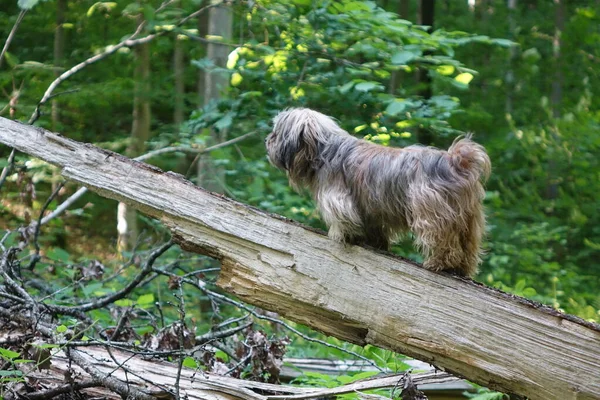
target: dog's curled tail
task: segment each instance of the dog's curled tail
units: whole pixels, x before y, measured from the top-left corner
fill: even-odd
[[[491,162],[483,146],[475,142],[471,139],[472,135],[470,134],[463,137],[459,136],[453,143],[448,150],[451,160],[452,165],[458,170],[473,176],[476,179],[487,180],[491,172]]]

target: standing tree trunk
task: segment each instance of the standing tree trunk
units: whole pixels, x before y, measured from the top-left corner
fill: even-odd
[[[562,90],[564,77],[563,77],[561,53],[561,35],[564,30],[565,18],[565,0],[554,0],[555,6],[555,31],[553,39],[554,78],[552,85],[552,91],[551,100],[553,117],[557,118],[560,117],[560,107],[562,100]]]
[[[182,40],[176,38],[174,44],[173,63],[175,90],[174,113],[173,117],[174,119],[174,124],[178,127],[184,122],[184,112],[185,106],[184,99],[185,95],[184,76],[185,68],[183,48],[184,44]]]
[[[144,153],[146,142],[150,137],[150,123],[151,119],[150,100],[150,43],[145,43],[134,47],[136,66],[134,73],[135,87],[134,85],[133,116],[131,138],[130,144],[127,150],[127,154],[130,158]],[[138,236],[137,218],[135,210],[128,208],[125,203],[119,203],[117,219],[118,240],[117,247],[119,253],[132,249]]]
[[[205,103],[204,99],[205,93],[205,89],[206,71],[200,67],[198,70],[197,83],[198,103],[198,107],[201,108]],[[198,17],[197,23],[198,31],[199,36],[203,38],[208,35],[208,30],[209,18],[207,12],[202,12]]]
[[[388,92],[393,95],[395,95],[397,91],[401,84],[402,78],[402,71],[396,70],[391,72],[390,83]],[[398,16],[402,19],[409,20],[409,0],[399,0],[397,11]]]
[[[53,63],[55,70],[55,76],[57,77],[61,74],[64,60],[65,46],[65,34],[63,25],[65,21],[65,15],[67,7],[67,0],[57,0],[56,7],[56,24],[54,40],[54,52]],[[60,131],[61,129],[59,125],[59,106],[57,100],[53,98],[51,105],[51,109],[52,131]]]
[[[561,35],[564,30],[565,20],[565,0],[554,0],[555,6],[555,30],[553,40],[553,44],[554,78],[552,83],[551,104],[553,118],[559,118],[561,114],[561,107],[564,76],[563,77],[561,50]],[[553,154],[549,154],[548,175],[548,180],[546,188],[546,197],[549,199],[556,199],[558,196],[558,186],[556,182],[558,173],[556,163],[552,155]],[[552,129],[551,133],[554,139],[558,139],[557,135]]]
[[[418,24],[428,26],[428,31],[429,33],[433,32],[435,5],[435,0],[419,0],[418,5]],[[417,79],[418,83],[421,88],[420,95],[425,99],[431,98],[432,94],[432,80],[427,70],[419,69],[417,72]],[[426,127],[417,129],[417,138],[420,144],[429,145],[433,144],[433,136],[429,128]]]
[[[508,65],[505,75],[505,88],[506,92],[505,107],[506,114],[512,115],[514,107],[513,104],[513,100],[515,84],[514,63],[517,56],[517,46],[510,46]],[[513,41],[516,36],[516,16],[517,0],[507,0],[508,14],[509,36]]]
[[[232,27],[233,17],[231,8],[227,5],[221,5],[210,8],[208,18],[208,35],[221,37],[223,41],[228,42],[232,37]],[[216,192],[223,192],[223,185],[225,177],[223,169],[213,163],[207,158],[201,158],[198,164],[198,184],[209,190]],[[204,75],[204,93],[203,102],[205,106],[219,98],[222,92],[229,84],[228,80],[229,75],[223,72],[211,71],[207,71]],[[207,47],[207,58],[213,61],[215,66],[223,68],[226,66],[229,49],[227,46],[216,43],[209,43]],[[213,130],[211,136],[212,142],[219,142],[224,140],[225,136],[225,132],[217,132]]]

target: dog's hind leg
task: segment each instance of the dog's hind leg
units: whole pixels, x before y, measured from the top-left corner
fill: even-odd
[[[465,224],[464,215],[456,201],[449,199],[445,193],[432,186],[430,182],[422,181],[412,185],[408,194],[409,204],[409,226],[416,238],[416,243],[421,250],[424,258],[423,266],[428,269],[436,271],[446,270],[462,275],[472,276],[477,268],[473,264],[469,251],[473,248],[467,235],[468,228]]]

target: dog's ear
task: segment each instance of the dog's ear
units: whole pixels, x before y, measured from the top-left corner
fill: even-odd
[[[318,128],[312,118],[306,118],[302,123],[300,128],[297,133],[297,139],[294,145],[294,155],[289,171],[298,177],[304,180],[306,179],[310,180],[317,166],[320,147],[322,146],[319,135]]]
[[[313,121],[306,121],[300,133],[299,147],[299,151],[307,161],[312,162],[318,157],[320,143],[319,136]]]

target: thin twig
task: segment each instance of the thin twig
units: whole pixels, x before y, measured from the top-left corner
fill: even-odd
[[[151,151],[143,155],[134,158],[134,160],[139,161],[143,161],[165,153],[180,152],[195,154],[203,154],[232,144],[237,143],[257,133],[257,131],[253,131],[237,137],[212,146],[203,148],[179,146],[168,147]]]
[[[178,305],[179,321],[179,329],[178,336],[179,348],[182,353],[184,349],[184,340],[185,318],[185,302],[183,290],[183,285],[179,284],[179,295],[177,296],[179,301]],[[180,354],[178,362],[176,378],[175,385],[175,396],[176,400],[180,400],[180,388],[181,374],[183,366],[184,358],[183,354]]]
[[[120,333],[123,329],[128,321],[131,313],[131,309],[127,308],[129,309],[125,309],[120,318],[111,336],[110,337],[109,341],[115,341],[118,337]]]
[[[138,400],[155,400],[155,397],[148,394],[123,382],[116,378],[110,376],[91,366],[89,361],[77,350],[67,347],[66,350],[67,357],[84,370],[95,380],[101,383],[105,387],[119,394],[124,398]]]
[[[27,9],[23,9],[19,14],[16,21],[11,30],[6,40],[2,50],[0,54],[0,66],[1,68],[4,58],[5,54],[7,51],[15,35],[17,30],[23,19],[28,10]]]
[[[83,195],[87,192],[87,188],[81,187],[72,195],[63,202],[52,212],[41,220],[42,225],[47,223],[61,214],[67,209]]]
[[[7,161],[7,165],[4,167],[0,176],[0,191],[7,177],[10,173],[12,170],[14,166],[15,155],[16,153],[15,149],[12,149],[12,150]]]
[[[33,239],[33,243],[35,250],[35,252],[32,258],[28,267],[29,270],[33,270],[36,264],[40,259],[40,247],[38,241],[41,225],[41,221],[46,210],[55,197],[57,196],[59,192],[63,187],[65,183],[61,181],[59,184],[50,196],[46,200],[40,211],[39,217],[35,225],[34,235]]]
[[[23,298],[7,293],[2,290],[0,290],[0,297],[9,299],[16,302],[20,303],[25,304],[26,302]]]
[[[11,259],[14,255],[16,248],[10,248],[8,252],[4,252],[0,258],[0,276],[2,276],[7,287],[24,300],[28,307],[30,307],[34,313],[37,313],[38,307],[36,301],[31,297],[27,291],[16,282],[12,278],[9,273],[10,270],[9,265],[11,263]]]
[[[247,355],[238,362],[232,367],[226,371],[223,375],[227,376],[243,365],[249,362],[251,359],[253,355],[252,349],[251,347],[249,354]]]
[[[121,48],[127,46],[127,43],[139,34],[145,26],[145,22],[141,22],[132,35],[127,38],[116,45],[108,48],[105,51],[87,59],[76,65],[64,72],[51,83],[46,90],[42,98],[39,102],[29,120],[28,123],[32,124],[39,118],[40,112],[40,107],[47,102],[55,89],[63,82],[84,68],[98,61],[99,61],[116,52]]]
[[[71,314],[74,312],[85,312],[101,308],[107,306],[115,301],[123,298],[136,288],[141,281],[152,271],[154,262],[173,245],[173,241],[169,241],[151,253],[142,269],[139,273],[129,284],[119,291],[107,296],[98,298],[90,302],[75,306],[69,306],[47,305],[48,308],[54,312],[61,314]]]
[[[51,389],[38,391],[25,394],[23,394],[22,398],[29,400],[40,400],[51,399],[57,397],[58,395],[70,393],[84,389],[89,388],[95,387],[102,386],[101,382],[97,380],[93,379],[92,380],[88,380],[78,383],[70,383],[59,386]]]
[[[428,384],[449,382],[456,381],[459,379],[448,373],[442,372],[430,372],[422,373],[411,376],[411,374],[405,372],[403,373],[354,382],[341,386],[333,388],[319,388],[311,392],[297,394],[275,395],[267,395],[266,400],[301,400],[323,398],[329,398],[346,393],[355,393],[359,391],[369,390],[392,387],[397,385],[399,381],[405,381],[412,378],[413,384]]]
[[[236,301],[225,296],[207,289],[198,279],[197,283],[190,279],[181,277],[169,272],[156,268],[151,269],[157,273],[178,278],[180,280],[195,287],[212,298],[235,306],[248,312],[258,319],[265,320],[282,326],[305,340],[312,342],[347,353],[366,362],[383,373],[384,370],[371,360],[355,352],[326,342],[322,340],[309,337],[283,321],[279,319],[262,315],[243,303]]]
[[[305,340],[323,345],[330,348],[333,348],[354,356],[367,362],[375,368],[383,372],[384,370],[371,360],[353,351],[334,345],[322,340],[309,337],[285,322],[279,319],[262,315],[253,310],[244,304],[231,299],[225,296],[202,287],[202,285],[195,285],[201,290],[205,291],[205,293],[212,297],[217,298],[221,301],[229,303],[250,313],[256,318],[272,322],[282,326]]]
[[[237,138],[232,139],[228,141],[215,145],[209,147],[205,149],[201,152],[198,152],[196,156],[190,164],[186,173],[184,176],[189,177],[195,166],[199,160],[202,154],[220,148],[224,147],[228,145],[236,143],[241,140],[256,133],[256,131],[252,131]]]
[[[237,333],[253,325],[253,321],[246,322],[248,323],[224,330],[218,330],[220,331],[212,330],[205,334],[196,337],[195,340],[197,345],[202,345],[208,343],[217,339],[220,339],[232,336]]]
[[[140,33],[146,25],[146,21],[142,21],[138,26],[134,32],[128,38],[113,46],[108,47],[105,51],[87,59],[76,65],[64,72],[51,83],[44,94],[27,123],[32,124],[40,117],[40,108],[49,100],[52,93],[60,84],[84,68],[113,54],[123,47],[131,47],[150,42],[157,37],[168,33],[168,31],[153,33],[139,39],[135,39]],[[223,3],[216,3],[205,6],[177,22],[174,26],[179,27],[189,20],[197,16],[209,8],[217,6]],[[162,4],[161,9],[171,2],[167,2]]]
[[[179,22],[174,26],[179,27],[183,25],[189,20],[195,18],[205,11],[210,8],[215,7],[222,5],[227,5],[229,1],[222,1],[220,2],[215,2],[205,6],[196,11],[179,21]]]
[[[0,239],[0,247],[5,253],[6,249],[4,243],[9,236],[13,232],[7,229],[5,232],[4,236]]]
[[[253,131],[229,140],[209,147],[203,148],[179,147],[169,147],[162,149],[155,150],[135,158],[132,160],[139,161],[143,161],[158,155],[173,152],[186,152],[191,153],[204,154],[241,141],[257,133],[257,131]],[[84,194],[89,190],[85,187],[82,187],[62,203],[51,213],[41,220],[41,224],[45,224],[62,214],[66,210]]]

